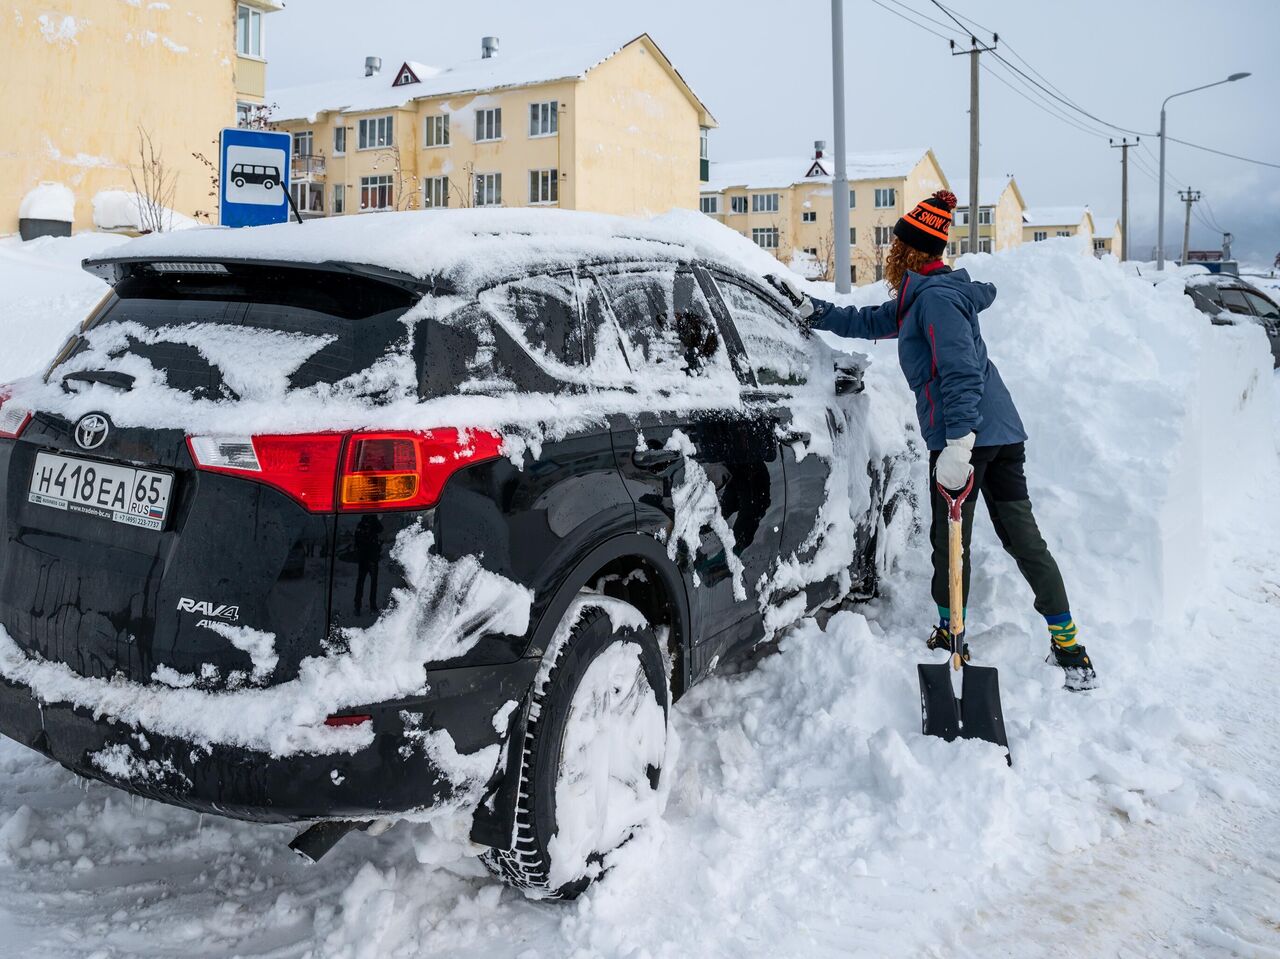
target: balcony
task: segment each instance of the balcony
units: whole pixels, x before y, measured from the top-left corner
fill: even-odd
[[[296,180],[320,179],[325,177],[325,163],[326,159],[323,155],[295,154],[291,160],[291,179]]]

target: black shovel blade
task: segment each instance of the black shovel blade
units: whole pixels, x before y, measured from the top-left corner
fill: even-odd
[[[997,668],[975,666],[965,663],[962,668],[963,682],[960,709],[961,735],[966,738],[984,740],[1008,748],[999,689]]]
[[[922,730],[925,735],[932,735],[951,741],[961,734],[961,711],[959,702],[955,697],[950,674],[951,666],[949,661],[939,664],[917,664],[921,695],[922,717]]]

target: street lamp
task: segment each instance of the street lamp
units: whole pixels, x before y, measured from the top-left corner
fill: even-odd
[[[1157,270],[1163,271],[1164,265],[1165,162],[1166,148],[1166,106],[1171,99],[1219,85],[1239,80],[1251,76],[1249,72],[1232,73],[1225,79],[1170,95],[1162,104],[1160,115],[1160,150],[1159,203],[1157,247]]]

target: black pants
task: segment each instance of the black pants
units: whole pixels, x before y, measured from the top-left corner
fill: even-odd
[[[1000,543],[1011,556],[1034,593],[1036,610],[1047,617],[1069,612],[1069,602],[1060,572],[1037,527],[1029,498],[1024,470],[1025,448],[1023,443],[1002,446],[980,447],[973,449],[971,462],[974,469],[974,489],[962,508],[964,555],[964,594],[966,608],[968,603],[971,566],[969,551],[977,491],[981,492]],[[950,605],[948,570],[948,520],[946,504],[937,489],[932,473],[940,451],[932,451],[930,461],[932,522],[931,531],[933,571],[932,594],[936,605],[947,609]]]

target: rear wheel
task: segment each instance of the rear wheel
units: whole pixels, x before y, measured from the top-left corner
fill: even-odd
[[[492,850],[484,859],[491,870],[535,898],[575,898],[609,868],[609,855],[661,812],[665,796],[661,781],[666,755],[670,697],[661,649],[655,633],[636,608],[618,599],[586,595],[570,608],[535,682],[522,752],[514,835],[511,850]]]

